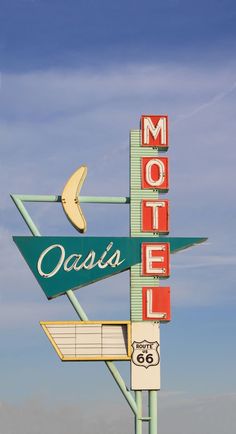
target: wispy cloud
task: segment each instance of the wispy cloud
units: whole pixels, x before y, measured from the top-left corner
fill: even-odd
[[[96,434],[102,431],[108,434],[121,434],[132,431],[133,418],[127,406],[113,400],[106,401],[100,400],[95,403],[91,414],[91,398],[88,406],[86,398],[77,402],[59,402],[51,403],[36,397],[21,404],[11,405],[3,401],[0,405],[1,426],[4,434],[10,434],[14,432],[21,434],[35,434],[40,431],[48,434],[54,431],[60,434],[64,434],[69,431],[73,432],[79,428],[85,434]],[[230,434],[236,423],[235,407],[236,401],[235,394],[202,395],[198,396],[186,395],[177,393],[165,394],[161,392],[159,399],[159,415],[158,420],[159,430],[164,434],[168,434],[173,431],[179,434],[183,433],[183,425],[189,434],[198,434],[199,432],[221,434]]]
[[[186,255],[185,258],[186,263],[176,263],[177,261],[175,256],[175,263],[171,266],[174,268],[179,269],[200,268],[204,267],[235,266],[236,264],[236,256],[232,255],[233,256],[221,255],[211,255],[207,256],[203,255],[199,256],[191,256],[190,260]]]
[[[227,87],[225,90],[221,91],[214,96],[209,100],[202,104],[198,106],[189,113],[188,114],[178,115],[178,117],[173,123],[173,125],[180,122],[180,121],[184,121],[194,116],[200,112],[207,109],[217,103],[221,101],[230,94],[235,91],[236,87],[236,82],[234,81],[231,86]]]

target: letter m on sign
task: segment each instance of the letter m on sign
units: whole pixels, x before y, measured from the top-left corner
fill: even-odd
[[[157,147],[165,151],[168,147],[168,116],[164,115],[142,115],[141,120],[142,144],[142,146],[153,147]]]

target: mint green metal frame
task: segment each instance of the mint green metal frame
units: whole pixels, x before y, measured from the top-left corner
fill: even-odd
[[[18,209],[33,236],[42,236],[29,214],[24,205],[23,202],[61,202],[61,196],[45,195],[11,195],[11,197]],[[138,411],[136,402],[133,396],[127,387],[118,370],[113,362],[107,361],[105,363],[121,391],[136,417],[138,416]],[[97,197],[79,197],[80,202],[95,203],[129,203],[129,198],[123,197],[119,198]],[[77,298],[72,290],[68,290],[66,294],[68,298],[78,315],[82,321],[87,321],[88,317],[80,304]]]
[[[97,196],[79,196],[79,202],[82,203],[97,203],[118,204],[129,204],[130,202],[130,198],[128,197],[117,197]],[[61,196],[59,195],[19,195],[13,194],[15,195],[11,195],[11,196],[15,203],[17,201],[24,202],[61,202]]]

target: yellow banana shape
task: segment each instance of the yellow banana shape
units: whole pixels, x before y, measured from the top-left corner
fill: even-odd
[[[86,231],[87,227],[86,221],[84,217],[81,209],[79,203],[79,194],[84,181],[87,174],[87,166],[81,166],[73,173],[66,183],[62,193],[62,205],[65,213],[67,217],[72,224],[78,231],[82,233]]]

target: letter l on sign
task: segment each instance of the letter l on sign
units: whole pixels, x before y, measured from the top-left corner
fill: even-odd
[[[164,321],[166,322],[171,320],[170,294],[170,287],[142,287],[142,302],[143,320],[156,321],[154,320]]]

